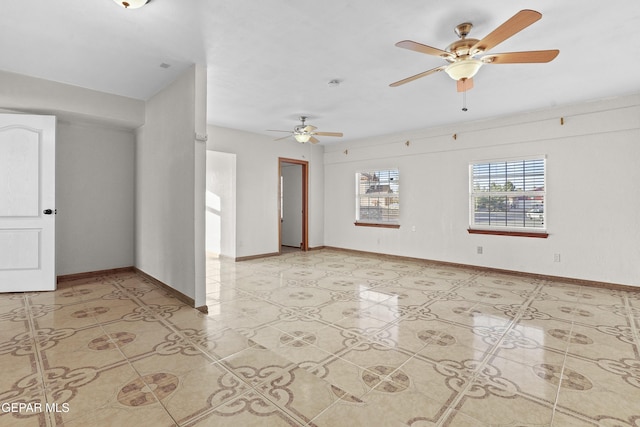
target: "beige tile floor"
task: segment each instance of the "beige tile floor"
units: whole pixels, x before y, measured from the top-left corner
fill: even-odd
[[[133,272],[63,283],[56,292],[0,295],[0,426],[409,426],[640,426],[640,292],[615,291],[381,256],[325,249],[306,253],[291,251],[279,256],[238,263],[209,259],[207,292],[208,316],[189,308]]]

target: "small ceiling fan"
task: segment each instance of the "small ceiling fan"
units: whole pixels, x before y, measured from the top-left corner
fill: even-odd
[[[529,51],[489,54],[476,59],[476,56],[484,54],[491,49],[542,18],[541,13],[531,10],[521,10],[481,40],[466,37],[471,32],[472,24],[467,22],[459,25],[454,30],[460,39],[452,43],[443,50],[408,40],[398,42],[395,46],[418,52],[441,57],[450,64],[434,68],[390,84],[391,87],[396,87],[412,81],[444,70],[451,78],[457,81],[457,92],[465,92],[473,87],[473,77],[484,64],[540,63],[550,62],[559,54],[559,50],[549,50]]]
[[[300,143],[310,142],[314,144],[318,143],[320,141],[314,136],[321,136],[342,137],[344,133],[338,132],[317,132],[314,130],[318,129],[314,126],[305,124],[305,122],[308,117],[306,116],[300,116],[301,124],[294,127],[293,131],[273,130],[267,130],[273,132],[286,132],[292,134],[296,141]],[[289,137],[288,134],[287,136],[280,138],[275,139],[275,141],[281,140]]]

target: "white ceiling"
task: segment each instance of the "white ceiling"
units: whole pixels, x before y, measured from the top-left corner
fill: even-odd
[[[124,10],[110,0],[4,0],[0,9],[0,69],[140,99],[150,98],[194,62],[208,68],[208,123],[280,137],[266,129],[292,129],[300,115],[310,115],[308,122],[323,131],[342,131],[345,138],[320,138],[327,143],[474,120],[640,92],[640,1],[620,0],[610,3],[579,0],[493,1],[397,0],[153,0],[142,9]],[[519,11],[527,8],[541,11],[543,18],[490,51],[494,53],[525,50],[560,49],[560,55],[549,64],[486,65],[474,79],[476,87],[467,93],[468,112],[462,112],[462,95],[456,92],[455,83],[444,73],[438,73],[392,89],[390,83],[446,63],[442,59],[394,47],[395,42],[408,39],[443,49],[457,38],[452,29],[459,23],[469,21],[475,25],[469,37],[481,38]],[[338,88],[327,85],[332,78],[342,81]],[[163,63],[172,65],[166,69],[159,66]]]

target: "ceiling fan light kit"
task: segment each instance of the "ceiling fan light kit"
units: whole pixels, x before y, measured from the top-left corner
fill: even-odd
[[[454,80],[469,79],[473,77],[479,70],[483,63],[482,61],[475,59],[467,59],[454,62],[447,66],[444,71]]]
[[[141,7],[145,5],[150,0],[114,0],[116,4],[117,4],[126,9],[136,9]]]
[[[294,134],[294,137],[297,142],[301,143],[305,143],[309,141],[312,135],[309,133],[296,133],[298,134]]]

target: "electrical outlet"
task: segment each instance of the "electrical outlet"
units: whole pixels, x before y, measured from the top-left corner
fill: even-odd
[[[555,253],[557,254],[554,254],[554,262],[560,262],[561,260],[560,254],[559,253]]]
[[[483,254],[483,247],[481,246],[477,246],[477,254]]]

